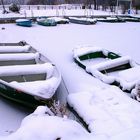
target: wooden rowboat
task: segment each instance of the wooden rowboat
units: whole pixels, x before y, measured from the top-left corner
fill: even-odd
[[[1,43],[0,50],[0,95],[17,102],[31,107],[35,107],[39,105],[43,105],[48,103],[53,97],[54,96],[61,81],[61,75],[54,64],[48,59],[32,47],[26,43],[25,42],[21,43],[21,41],[19,46],[15,43]]]
[[[88,25],[96,24],[97,22],[97,20],[96,19],[92,19],[87,17],[88,18],[80,18],[74,17],[70,17],[68,18],[71,23],[81,24]]]
[[[17,25],[20,26],[27,27],[31,27],[32,25],[32,21],[29,19],[17,19],[16,22]]]
[[[128,56],[122,56],[119,54],[106,50],[101,48],[95,47],[84,46],[84,47],[75,48],[73,51],[74,57],[74,61],[81,67],[86,70],[86,72],[97,78],[105,83],[110,84],[116,85],[122,89],[124,91],[126,91],[131,92],[131,91],[136,85],[140,78],[140,65],[139,65],[133,60]]]

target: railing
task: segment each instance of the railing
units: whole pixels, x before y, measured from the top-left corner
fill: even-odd
[[[54,9],[82,9],[82,5],[79,4],[75,5],[77,4],[74,5],[65,4],[61,5],[20,5],[21,9],[28,10],[39,10]],[[10,5],[5,5],[5,8],[8,9]],[[0,6],[0,10],[4,9],[3,8],[1,4]]]

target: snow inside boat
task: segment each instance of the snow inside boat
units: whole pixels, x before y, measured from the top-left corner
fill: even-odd
[[[90,74],[104,82],[108,84],[113,84],[118,86],[124,91],[132,92],[130,91],[135,87],[138,82],[140,78],[140,66],[128,56],[122,56],[120,55],[101,48],[99,48],[86,46],[84,47],[75,48],[73,51],[74,55],[74,61],[81,67],[86,70],[86,72]]]
[[[71,23],[82,24],[87,25],[96,24],[97,22],[97,20],[96,19],[88,18],[89,17],[83,18],[74,17],[70,17],[68,18]]]
[[[0,94],[5,97],[10,99],[28,106],[35,107],[39,105],[42,105],[47,104],[48,101],[52,99],[61,81],[61,76],[55,65],[49,60],[44,56],[35,50],[34,48],[27,44],[25,44],[22,46],[15,45],[7,46],[11,44],[2,43],[6,45],[4,46],[0,46]]]

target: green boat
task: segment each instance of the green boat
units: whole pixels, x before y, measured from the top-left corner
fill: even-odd
[[[38,18],[37,20],[37,24],[44,26],[56,26],[57,24],[55,20],[54,19],[44,18]]]
[[[22,104],[33,108],[38,106],[39,105],[45,105],[50,103],[55,95],[56,92],[59,85],[61,81],[61,75],[54,64],[53,65],[51,61],[41,54],[36,50],[25,42],[23,42],[18,43],[0,43],[0,91],[0,95],[4,97]]]
[[[93,76],[98,79],[105,83],[118,86],[119,87],[124,91],[131,92],[131,91],[136,85],[140,78],[140,65],[139,65],[133,60],[128,56],[122,56],[116,53],[100,48],[96,47],[91,47],[85,46],[83,47],[75,48],[73,51],[74,56],[74,60],[81,68],[85,69],[85,71]]]

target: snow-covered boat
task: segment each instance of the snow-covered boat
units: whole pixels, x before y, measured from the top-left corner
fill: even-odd
[[[37,24],[44,26],[56,26],[57,24],[57,23],[54,19],[42,18],[37,18],[36,22],[37,20]]]
[[[132,16],[122,16],[119,18],[121,18],[126,21],[131,22],[140,22],[140,18]],[[119,16],[118,15],[118,17],[119,17]]]
[[[96,24],[97,22],[97,20],[96,19],[88,18],[89,17],[83,18],[74,17],[70,17],[68,18],[71,23],[82,24],[87,25]]]
[[[23,104],[28,106],[35,107],[39,105],[43,105],[48,103],[54,96],[61,81],[61,75],[54,64],[48,59],[44,56],[38,52],[32,47],[26,43],[22,43],[25,44],[23,46],[19,46],[15,44],[14,42],[15,46],[9,43],[3,43],[1,43],[6,45],[4,46],[0,46],[0,95],[12,100]]]
[[[97,21],[100,22],[105,22],[114,23],[125,22],[125,19],[122,18],[117,16],[111,16],[109,17],[103,17],[97,18]]]
[[[103,134],[108,136],[109,137],[113,135],[121,134],[125,135],[121,138],[122,137],[118,137],[113,140],[118,140],[126,138],[128,138],[128,134],[130,134],[130,133],[135,137],[139,134],[140,130],[140,128],[138,131],[137,129],[140,124],[139,120],[136,118],[140,118],[139,104],[137,101],[132,99],[126,94],[117,87],[113,86],[109,87],[99,88],[92,86],[92,92],[91,89],[84,91],[69,94],[68,97],[68,103],[72,110],[74,110],[74,114],[76,112],[81,119],[85,122],[85,125],[87,125],[87,129],[92,133],[92,132],[96,134]],[[134,139],[131,136],[130,140]],[[127,134],[126,132],[129,130]]]
[[[95,47],[84,46],[84,47],[75,48],[73,51],[74,55],[74,61],[81,67],[86,70],[86,72],[90,74],[104,82],[108,84],[113,84],[118,86],[124,91],[128,91],[130,92],[136,85],[140,78],[140,65],[139,65],[133,60],[128,56],[122,56],[113,52],[111,52],[107,50],[101,48]]]
[[[51,19],[56,20],[54,21],[58,24],[65,24],[69,23],[69,20],[65,18],[61,17],[51,17],[47,19]]]
[[[17,25],[25,27],[31,27],[32,25],[32,21],[29,19],[18,19],[15,21]]]

